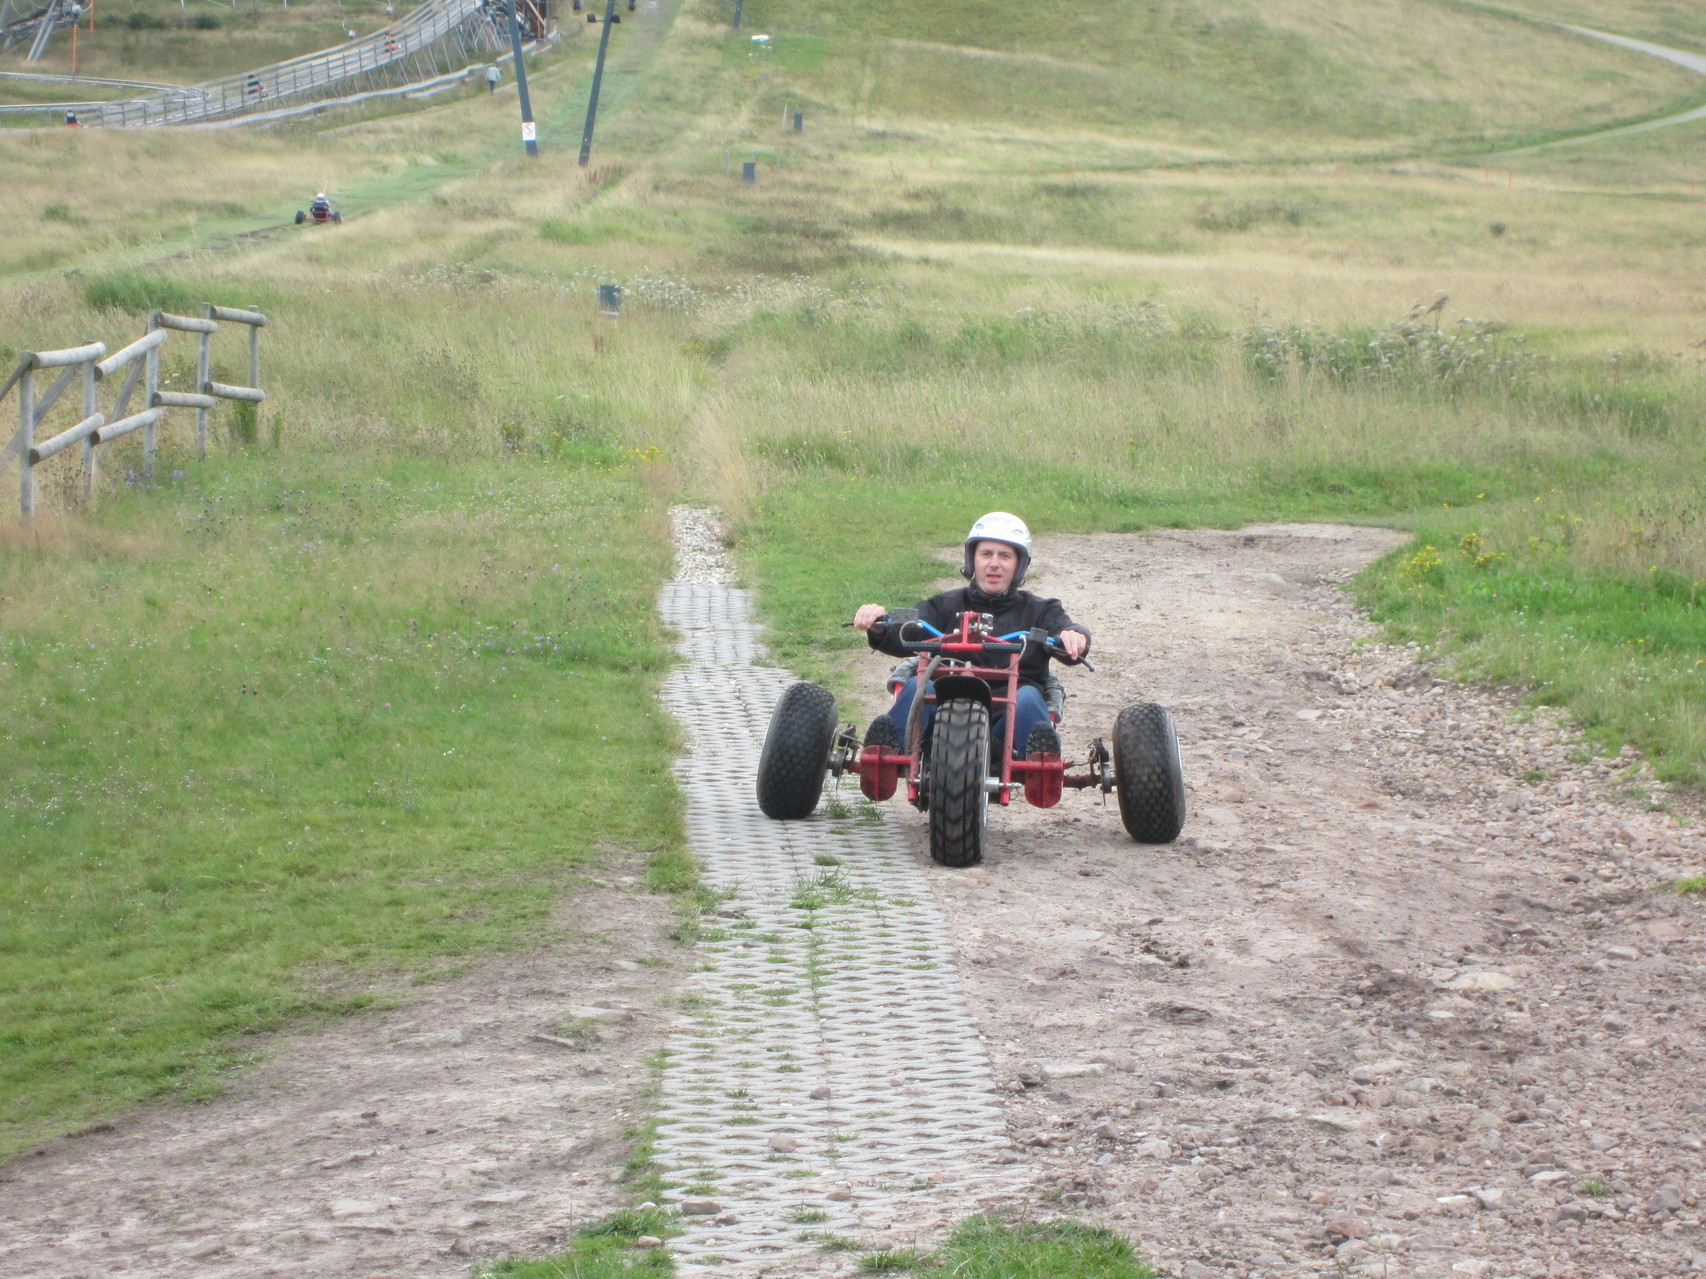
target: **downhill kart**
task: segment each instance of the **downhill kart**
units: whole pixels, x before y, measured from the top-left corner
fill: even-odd
[[[329,208],[325,209],[312,208],[308,211],[298,210],[295,215],[295,225],[301,225],[311,223],[315,225],[342,224],[343,220],[340,212]]]
[[[991,800],[1007,807],[1017,793],[1034,807],[1054,807],[1065,789],[1095,788],[1116,794],[1124,828],[1138,843],[1165,844],[1177,839],[1187,815],[1178,738],[1170,715],[1157,703],[1137,703],[1122,710],[1114,723],[1111,748],[1098,737],[1081,764],[1044,749],[1013,758],[1013,739],[1022,654],[1034,643],[1067,662],[1058,640],[1039,629],[995,636],[990,614],[960,613],[955,629],[944,633],[918,618],[917,610],[894,610],[879,624],[899,627],[901,646],[914,653],[918,683],[897,748],[861,744],[855,725],[838,726],[836,701],[828,690],[803,681],[785,689],[773,712],[759,761],[756,795],[764,815],[778,820],[804,819],[816,809],[826,777],[855,772],[865,798],[882,802],[903,789],[906,800],[928,814],[931,857],[941,865],[970,867],[982,859]],[[1051,722],[1059,722],[1064,693],[1049,698]],[[1005,721],[1000,741],[992,740],[991,724],[999,716]],[[902,667],[890,680],[896,685],[911,673]],[[923,707],[934,705],[933,721],[926,727]]]

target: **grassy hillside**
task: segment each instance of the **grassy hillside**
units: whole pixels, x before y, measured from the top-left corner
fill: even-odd
[[[15,1146],[117,1103],[206,1086],[248,1032],[395,992],[483,947],[519,944],[562,882],[556,868],[597,862],[609,840],[653,851],[660,881],[680,884],[648,599],[667,562],[660,509],[681,497],[720,502],[739,520],[745,565],[807,662],[834,650],[849,601],[910,594],[979,510],[1009,505],[1045,531],[1317,517],[1388,521],[1418,537],[1360,587],[1398,634],[1424,638],[1467,673],[1512,680],[1573,709],[1604,748],[1636,742],[1663,777],[1706,783],[1706,548],[1697,478],[1706,466],[1700,282],[1678,266],[1698,255],[1706,196],[1689,182],[1706,126],[1488,161],[1464,151],[1675,106],[1699,87],[1674,68],[1458,5],[1122,3],[1037,16],[994,4],[748,0],[749,27],[778,35],[770,54],[726,30],[727,3],[691,0],[618,27],[592,172],[574,164],[588,72],[584,40],[537,79],[542,158],[519,155],[512,94],[274,132],[127,134],[51,130],[0,135],[0,366],[28,347],[135,336],[147,307],[219,300],[262,304],[268,401],[257,437],[221,416],[213,459],[191,463],[179,421],[152,483],[129,444],[110,453],[100,511],[77,511],[71,454],[43,475],[50,513],[33,531],[0,521],[0,704],[27,729],[1,746],[0,843],[21,850],[1,925],[0,1026],[9,1027],[0,1140]],[[354,217],[338,230],[289,227],[292,207],[328,185]],[[620,325],[596,319],[597,284],[627,289]],[[724,168],[755,152],[764,163],[750,187]],[[784,102],[807,111],[803,135],[780,129]]]
[[[1206,0],[1169,3],[1122,0],[1097,5],[1027,6],[963,0],[908,6],[841,0],[752,0],[745,13],[751,30],[786,32],[776,74],[827,110],[930,141],[970,126],[986,141],[1082,165],[1151,161],[1161,146],[1246,158],[1482,148],[1654,110],[1677,99],[1701,97],[1699,78],[1573,37],[1448,2],[1294,0],[1282,5]]]
[[[1537,2],[1490,6],[1510,12],[1580,25],[1687,49],[1706,50],[1706,11],[1690,0],[1537,0]]]

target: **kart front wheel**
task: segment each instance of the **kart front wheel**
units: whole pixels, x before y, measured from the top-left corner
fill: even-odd
[[[989,710],[980,701],[955,699],[940,705],[933,720],[928,771],[930,800],[928,810],[931,857],[939,864],[951,867],[971,867],[982,860],[988,812],[988,796],[985,784],[990,752]]]
[[[1167,844],[1177,839],[1186,819],[1186,800],[1179,746],[1172,718],[1164,708],[1152,702],[1127,706],[1117,718],[1113,733],[1113,758],[1117,795],[1123,825],[1135,841],[1148,844]]]
[[[760,811],[774,820],[798,820],[813,813],[821,795],[837,725],[835,696],[819,686],[802,682],[791,685],[776,702],[758,764],[757,795]]]

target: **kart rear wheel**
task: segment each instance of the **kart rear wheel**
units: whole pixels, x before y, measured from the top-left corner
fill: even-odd
[[[295,225],[301,225],[307,220],[307,216],[303,211],[298,210],[295,215]]]
[[[836,701],[832,694],[819,686],[802,682],[791,685],[778,699],[767,731],[758,766],[757,795],[760,811],[774,820],[798,820],[809,816],[815,809],[821,795],[837,725]]]
[[[1179,747],[1175,727],[1168,712],[1156,703],[1142,703],[1126,707],[1117,718],[1113,733],[1113,757],[1117,795],[1123,824],[1134,841],[1149,844],[1167,844],[1177,839],[1186,819],[1186,800]]]
[[[985,783],[989,763],[990,731],[988,708],[976,700],[950,700],[938,706],[932,726],[929,767],[929,826],[931,858],[939,864],[952,867],[972,866],[982,860],[988,812],[988,796]]]

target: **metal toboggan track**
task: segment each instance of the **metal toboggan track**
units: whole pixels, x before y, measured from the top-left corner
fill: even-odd
[[[852,779],[838,793],[831,784],[816,816],[801,822],[773,822],[760,815],[755,798],[755,769],[774,701],[795,677],[763,664],[748,592],[727,585],[727,566],[700,552],[694,572],[684,550],[678,577],[661,593],[661,616],[679,635],[683,663],[664,684],[663,701],[684,727],[688,753],[678,762],[690,840],[707,884],[727,896],[699,942],[701,966],[688,986],[693,1029],[673,1035],[663,1079],[657,1157],[686,1231],[670,1243],[687,1272],[799,1274],[836,1266],[804,1232],[862,1236],[919,1232],[1016,1194],[1019,1179],[1000,1158],[1006,1139],[988,1060],[964,1002],[945,927],[923,873],[882,810],[864,804]]]

